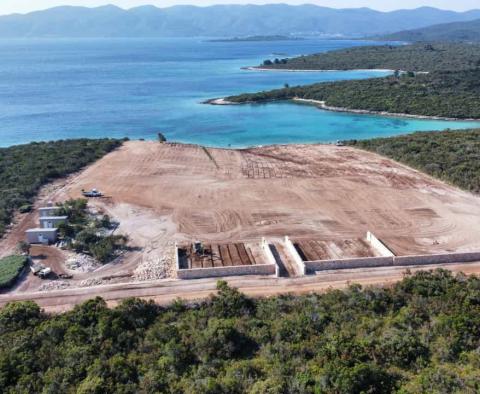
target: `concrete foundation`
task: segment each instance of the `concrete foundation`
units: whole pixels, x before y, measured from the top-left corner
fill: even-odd
[[[313,273],[319,271],[344,269],[367,268],[397,266],[413,266],[439,264],[460,263],[475,262],[480,261],[480,252],[446,253],[430,255],[397,256],[381,241],[373,234],[373,233],[368,232],[366,237],[367,241],[379,257],[365,257],[342,259],[337,259],[310,261],[303,261],[289,237],[285,237],[285,244],[288,252],[303,274]]]
[[[304,262],[300,255],[298,253],[294,245],[288,236],[285,236],[284,242],[287,250],[297,267],[297,271],[299,275],[306,275],[306,267]]]
[[[180,249],[176,243],[175,247],[176,251],[175,255],[176,263],[177,277],[180,279],[194,279],[218,277],[253,275],[272,275],[279,276],[279,269],[274,256],[265,238],[262,238],[260,246],[265,264],[241,265],[235,265],[215,267],[191,268],[181,268],[179,252]]]
[[[367,242],[371,245],[372,249],[381,256],[386,257],[391,257],[396,255],[381,241],[372,233],[369,231],[367,234],[366,238]]]
[[[400,256],[386,257],[378,257],[351,259],[312,261],[304,262],[307,273],[312,273],[316,271],[320,271],[340,269],[369,268],[376,267],[403,266],[413,266],[438,264],[461,263],[475,262],[480,261],[480,252],[468,252],[466,253],[451,253],[431,255]]]
[[[217,277],[235,276],[252,275],[277,275],[277,264],[259,264],[261,265],[241,266],[219,267],[211,268],[189,269],[177,269],[177,277],[180,279],[195,279]]]

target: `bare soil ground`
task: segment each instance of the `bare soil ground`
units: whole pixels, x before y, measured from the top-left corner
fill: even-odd
[[[375,252],[365,240],[360,238],[355,239],[337,240],[322,241],[312,240],[301,240],[293,243],[295,247],[304,261],[312,261],[332,259],[343,259],[359,257],[372,257],[376,256]]]
[[[79,197],[82,188],[98,187],[111,198],[96,201],[120,220],[122,230],[143,246],[155,246],[155,241],[167,237],[177,240],[201,240],[213,242],[228,242],[289,235],[293,237],[323,240],[332,240],[362,238],[368,229],[394,247],[399,254],[409,254],[476,249],[480,247],[480,238],[471,229],[477,224],[480,217],[480,199],[378,155],[345,147],[336,147],[329,145],[300,145],[274,146],[241,150],[214,149],[182,144],[160,144],[152,142],[129,142],[119,150],[110,154],[85,170],[62,190],[64,197]]]
[[[174,242],[188,242],[199,240],[209,243],[257,242],[262,236],[277,240],[286,235],[298,240],[312,240],[337,243],[363,238],[369,229],[399,255],[479,250],[480,238],[475,230],[480,220],[480,199],[378,155],[350,148],[327,145],[296,145],[263,147],[240,150],[216,149],[190,145],[132,141],[75,175],[43,192],[37,206],[49,200],[56,201],[80,197],[82,189],[98,188],[106,194],[106,198],[90,200],[93,206],[108,213],[121,223],[118,232],[129,235],[134,251],[127,253],[124,257],[93,272],[75,274],[71,284],[112,283],[151,279],[160,271],[159,278],[171,275]],[[36,221],[36,212],[19,218],[13,230],[0,244],[1,253],[7,254],[23,236],[23,232]],[[16,292],[31,291],[37,283],[27,283],[17,287]],[[285,270],[293,272],[287,260]],[[242,278],[244,284],[252,279]],[[161,271],[170,264],[167,272]]]

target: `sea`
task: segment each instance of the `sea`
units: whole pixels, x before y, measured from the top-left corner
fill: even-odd
[[[310,39],[298,41],[242,42],[213,42],[206,38],[164,39],[151,38],[147,39],[34,39],[0,40],[0,147],[31,142],[86,137],[128,137],[132,139],[156,139],[159,131],[170,141],[201,144],[218,147],[241,147],[281,143],[308,143],[389,136],[419,131],[480,127],[480,122],[424,120],[330,112],[312,106],[289,103],[279,103],[227,106],[215,106],[202,104],[207,99],[248,92],[252,92],[311,83],[386,76],[388,71],[356,71],[296,72],[247,70],[243,67],[259,65],[265,59],[281,58],[321,52],[374,43],[362,41]]]

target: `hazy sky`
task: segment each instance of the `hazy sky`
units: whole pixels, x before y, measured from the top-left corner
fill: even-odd
[[[43,9],[60,5],[81,5],[90,7],[107,4],[115,4],[124,8],[129,8],[145,4],[152,4],[160,7],[164,7],[176,4],[193,4],[202,6],[207,5],[225,3],[237,3],[242,4],[251,3],[260,4],[285,2],[291,4],[296,4],[311,3],[319,5],[337,8],[360,7],[368,7],[380,10],[388,10],[406,8],[415,8],[421,6],[429,6],[446,9],[452,9],[461,11],[476,8],[480,8],[480,4],[479,0],[459,0],[455,1],[449,0],[310,0],[240,0],[164,0],[160,1],[154,0],[88,0],[0,0],[0,14],[6,14],[18,12],[23,13],[35,10]]]

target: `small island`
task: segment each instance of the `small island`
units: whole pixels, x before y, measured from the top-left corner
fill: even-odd
[[[420,44],[397,47],[362,47],[323,54],[303,58],[310,68],[347,69],[393,69],[391,76],[356,80],[320,83],[304,86],[285,87],[276,90],[253,93],[247,93],[208,101],[206,103],[220,105],[266,102],[288,100],[298,103],[313,105],[326,110],[367,114],[403,116],[417,118],[429,118],[449,120],[480,120],[480,46],[469,44]],[[300,60],[281,59],[267,64],[272,69],[287,69],[292,64],[298,64]],[[407,53],[416,53],[420,56],[408,57]],[[369,55],[376,52],[376,56]]]
[[[278,35],[253,35],[255,36],[237,37],[229,38],[213,39],[208,42],[259,42],[280,41],[296,41],[305,40],[301,37],[292,36]]]

